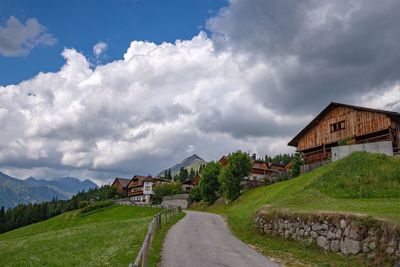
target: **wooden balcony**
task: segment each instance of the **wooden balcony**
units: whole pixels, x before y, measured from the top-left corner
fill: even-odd
[[[128,192],[128,197],[132,196],[143,195],[143,190],[138,190],[133,192],[129,191]]]

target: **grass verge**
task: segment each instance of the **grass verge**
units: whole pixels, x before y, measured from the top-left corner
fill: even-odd
[[[141,246],[149,224],[153,217],[161,209],[129,206],[121,206],[115,205],[99,210],[94,213],[81,216],[79,211],[68,212],[39,223],[34,224],[11,231],[0,235],[0,266],[121,266],[125,267],[134,260]]]

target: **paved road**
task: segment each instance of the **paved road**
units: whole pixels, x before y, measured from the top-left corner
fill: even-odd
[[[276,267],[280,265],[263,256],[244,243],[239,240],[231,234],[225,222],[221,216],[203,212],[186,211],[187,214],[184,218],[171,228],[167,235],[162,253],[162,267],[260,267]]]

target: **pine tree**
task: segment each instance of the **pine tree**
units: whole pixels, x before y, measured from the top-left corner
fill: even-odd
[[[295,156],[294,154],[293,164],[292,168],[290,172],[292,176],[292,177],[296,177],[300,175],[300,168],[303,163],[303,159],[300,153],[301,152],[296,151]]]
[[[192,167],[189,174],[189,178],[192,182],[193,181],[196,175],[195,171],[194,171]]]
[[[5,209],[3,205],[0,210],[0,233],[3,233],[5,229]]]

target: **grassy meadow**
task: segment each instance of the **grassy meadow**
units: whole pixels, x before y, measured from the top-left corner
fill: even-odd
[[[68,212],[45,221],[20,228],[0,235],[0,266],[125,266],[134,261],[145,236],[149,224],[152,218],[161,209],[127,206],[111,206],[83,215],[78,211]]]
[[[197,208],[221,214],[225,216],[232,230],[240,239],[254,247],[264,254],[278,259],[290,266],[364,266],[368,264],[366,259],[358,256],[350,257],[344,257],[334,253],[325,252],[313,246],[306,249],[303,243],[264,236],[260,236],[253,228],[253,216],[258,209],[275,210],[287,209],[299,212],[320,211],[346,212],[369,215],[400,224],[400,159],[379,155],[363,153],[355,153],[349,157],[293,179],[267,186],[260,187],[244,192],[239,199],[228,205],[216,205],[209,207]]]

